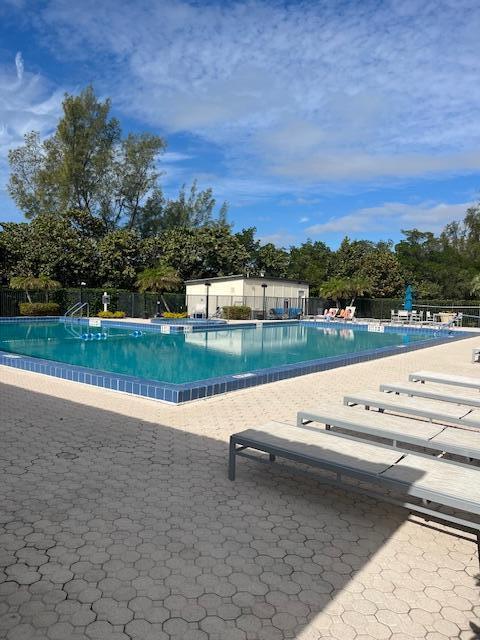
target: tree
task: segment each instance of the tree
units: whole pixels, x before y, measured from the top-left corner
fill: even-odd
[[[255,255],[254,272],[255,274],[264,273],[268,276],[275,277],[286,277],[289,264],[289,254],[285,249],[276,247],[273,243],[267,243],[263,245],[260,245]]]
[[[154,189],[139,212],[135,225],[142,237],[152,236],[173,228],[199,228],[215,224],[227,226],[226,218],[228,206],[225,202],[221,205],[216,218],[214,216],[216,201],[210,188],[202,191],[198,191],[197,182],[194,180],[187,197],[185,184],[182,186],[176,199],[166,199],[160,189]]]
[[[369,283],[369,293],[374,297],[393,297],[399,294],[404,287],[405,277],[402,269],[396,256],[391,251],[380,249],[376,249],[363,256],[360,262],[360,267],[358,271],[358,277]]]
[[[141,292],[152,291],[159,293],[167,311],[171,311],[163,295],[163,292],[176,291],[182,286],[182,281],[175,269],[166,264],[161,263],[155,267],[147,268],[138,275],[136,285]]]
[[[309,282],[311,286],[310,291],[313,296],[317,295],[319,284],[330,277],[332,270],[334,253],[324,242],[308,240],[298,247],[291,246],[290,250],[289,263],[287,277]]]
[[[145,242],[145,250],[148,255],[148,261],[152,264],[162,261],[176,269],[182,280],[244,273],[249,260],[249,255],[243,244],[231,231],[230,227],[218,223],[196,229],[192,228],[174,227]]]
[[[10,287],[13,289],[25,291],[29,303],[33,302],[31,301],[30,291],[39,291],[41,290],[45,292],[45,299],[48,303],[48,295],[49,291],[57,290],[61,287],[61,283],[44,275],[36,276],[26,275],[24,276],[16,276],[11,278],[10,283]]]
[[[350,305],[353,305],[356,297],[364,295],[371,290],[371,283],[367,278],[359,277],[359,276],[352,278],[341,278],[337,276],[331,278],[319,287],[320,294],[327,299],[331,299],[335,301],[337,306],[347,299],[351,297]]]
[[[106,287],[132,289],[136,280],[137,273],[145,267],[146,263],[142,240],[136,231],[123,229],[110,232],[99,241],[97,250],[99,262],[98,271],[98,278],[102,285]]]
[[[64,215],[66,211],[80,211],[100,221],[105,231],[115,228],[122,220],[129,228],[134,225],[144,200],[157,183],[156,157],[166,148],[162,138],[149,134],[130,135],[122,140],[119,122],[110,116],[110,100],[99,101],[92,87],[88,87],[77,96],[66,95],[63,104],[63,115],[58,124],[54,135],[42,142],[36,132],[26,134],[24,146],[9,151],[9,159],[11,171],[8,188],[11,196],[28,218],[33,218],[41,214]]]
[[[363,240],[356,240],[352,241],[347,237],[345,237],[334,255],[332,271],[335,276],[351,278],[357,274],[361,266],[364,257],[375,250],[376,246],[374,242]]]
[[[469,257],[461,239],[463,232],[457,227],[453,228],[449,226],[439,238],[430,232],[423,232],[416,229],[403,231],[405,238],[395,246],[396,255],[407,279],[412,282],[417,290],[424,287],[423,283],[439,285],[442,298],[462,298],[470,295],[470,282],[476,270],[476,261]],[[472,255],[476,252],[473,244],[470,250]]]
[[[473,296],[478,297],[480,296],[480,274],[477,274],[472,278],[471,283],[471,287],[470,291]]]
[[[29,223],[2,223],[0,235],[1,243],[4,247],[5,271],[9,276],[42,274],[60,282],[65,286],[78,286],[81,280],[91,285],[97,284],[98,272],[98,262],[95,241],[73,226],[67,218],[41,214]]]

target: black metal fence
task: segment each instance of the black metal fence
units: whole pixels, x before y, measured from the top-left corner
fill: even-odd
[[[453,300],[419,300],[414,302],[413,308],[421,312],[429,311],[432,315],[450,311],[463,314],[463,326],[472,327],[480,327],[480,301]],[[392,311],[397,311],[403,308],[404,298],[383,298],[375,299],[357,298],[354,303],[356,310],[356,316],[360,318],[369,318],[379,320],[390,320]],[[308,298],[305,303],[306,313],[310,315],[315,315],[320,314],[329,307],[336,306],[334,302],[319,298]]]
[[[167,293],[160,295],[156,293],[143,293],[120,290],[106,289],[110,297],[110,303],[108,307],[109,311],[124,311],[128,317],[151,317],[158,313],[167,311],[176,312],[186,312],[185,294],[177,294]],[[105,289],[97,289],[79,288],[77,289],[59,289],[48,294],[48,300],[60,304],[60,313],[64,313],[73,305],[78,302],[88,302],[90,307],[90,314],[94,315],[103,309],[102,298]],[[25,292],[0,287],[0,316],[20,316],[19,304],[28,301]],[[35,302],[46,302],[46,294],[42,292],[29,292],[31,300]]]
[[[206,296],[187,296],[183,293],[166,293],[162,295],[155,293],[143,293],[112,289],[106,289],[110,297],[109,311],[124,311],[128,317],[150,317],[166,311],[195,313],[206,312]],[[271,310],[301,309],[303,315],[318,315],[330,307],[336,306],[334,301],[321,298],[296,298],[224,296],[209,296],[208,311],[210,316],[220,311],[223,306],[248,306],[252,311],[251,318],[261,318],[265,309],[267,317]],[[414,303],[414,308],[420,311],[429,311],[433,314],[451,311],[463,314],[463,326],[480,326],[480,302],[461,300],[419,300]],[[48,294],[48,300],[59,304],[62,315],[74,304],[81,301],[89,303],[91,316],[103,309],[102,300],[104,289],[73,288],[54,291]],[[354,302],[357,317],[384,320],[390,319],[392,310],[396,311],[403,308],[403,298],[385,298],[373,299],[359,298]],[[19,304],[28,300],[25,292],[0,287],[0,316],[19,316]],[[46,294],[42,292],[29,292],[33,302],[41,302],[46,300]]]

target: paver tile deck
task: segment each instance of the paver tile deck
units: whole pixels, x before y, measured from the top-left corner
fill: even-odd
[[[474,639],[479,637],[479,572],[474,541],[467,536],[454,536],[442,525],[421,526],[403,510],[321,484],[312,476],[299,476],[294,465],[265,467],[246,460],[239,460],[236,483],[227,481],[227,444],[231,433],[274,420],[295,424],[296,411],[328,402],[332,410],[341,405],[343,394],[377,389],[380,382],[407,380],[408,373],[422,368],[480,377],[480,365],[470,363],[471,350],[479,341],[472,339],[249,389],[179,407],[175,407],[0,366],[0,639],[49,639],[264,640],[337,638],[341,640],[376,638]]]

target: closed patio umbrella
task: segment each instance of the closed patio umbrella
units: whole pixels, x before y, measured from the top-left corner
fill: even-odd
[[[413,292],[412,287],[413,286],[409,285],[406,287],[404,301],[404,310],[408,311],[412,311],[413,305]]]

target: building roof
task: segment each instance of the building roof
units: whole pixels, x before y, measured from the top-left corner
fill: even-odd
[[[217,282],[239,280],[258,280],[273,281],[281,283],[296,284],[304,286],[309,286],[309,284],[305,281],[275,277],[265,276],[247,276],[239,274],[237,275],[221,276],[217,277],[197,279],[189,280],[185,281],[185,284],[198,284],[210,282]]]

